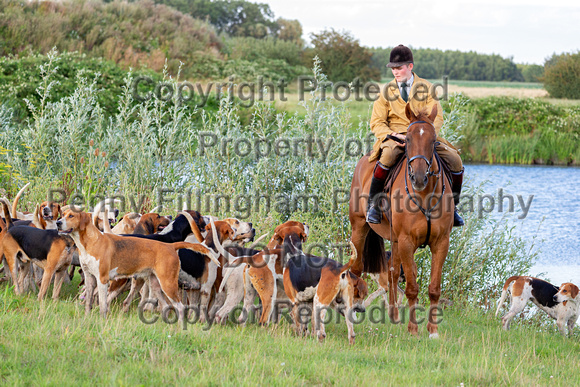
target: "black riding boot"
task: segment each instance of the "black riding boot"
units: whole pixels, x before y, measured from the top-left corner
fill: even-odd
[[[378,195],[383,191],[386,179],[388,174],[389,168],[385,167],[378,161],[374,170],[369,192],[368,206],[367,210],[366,221],[369,223],[380,224],[382,219],[382,213],[379,207],[378,201],[376,200]]]
[[[454,222],[453,227],[457,227],[464,226],[464,221],[462,217],[458,214],[457,207],[459,203],[462,186],[464,169],[459,172],[451,172],[452,178],[452,189],[455,206],[454,217]]]

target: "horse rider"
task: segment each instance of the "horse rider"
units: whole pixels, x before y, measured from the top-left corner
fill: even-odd
[[[438,114],[433,124],[438,135],[443,122],[442,109],[431,83],[417,76],[413,71],[413,55],[411,50],[402,44],[392,49],[387,67],[391,68],[395,79],[386,85],[381,92],[378,99],[374,102],[370,125],[372,132],[377,138],[368,162],[376,162],[370,187],[368,207],[366,219],[368,223],[379,224],[383,216],[376,196],[383,191],[389,170],[404,151],[404,144],[391,139],[386,139],[388,135],[404,141],[407,130],[410,122],[405,113],[405,108],[408,103],[415,113],[425,109],[430,112],[435,103],[438,107]],[[455,203],[454,226],[463,226],[464,222],[457,211],[462,185],[464,168],[457,150],[448,142],[442,138],[438,137],[439,144],[436,149],[438,154],[448,165],[452,175],[452,182],[451,187]]]

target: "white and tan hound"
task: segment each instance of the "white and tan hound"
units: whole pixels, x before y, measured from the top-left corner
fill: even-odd
[[[567,326],[570,335],[574,326],[579,316],[580,310],[579,306],[580,300],[578,286],[571,283],[564,283],[559,287],[553,285],[546,281],[537,278],[526,276],[511,276],[505,283],[498,304],[496,312],[496,316],[498,315],[501,307],[505,301],[509,291],[511,294],[511,306],[508,312],[502,319],[502,325],[505,330],[509,330],[510,324],[513,318],[525,308],[527,301],[531,300],[537,307],[544,311],[551,317],[556,320],[557,327],[562,335],[566,335],[565,327]]]

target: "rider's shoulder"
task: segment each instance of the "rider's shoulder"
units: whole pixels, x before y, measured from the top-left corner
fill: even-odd
[[[430,89],[432,87],[432,83],[425,79],[418,77],[415,73],[414,75],[413,88],[423,85],[428,88]]]

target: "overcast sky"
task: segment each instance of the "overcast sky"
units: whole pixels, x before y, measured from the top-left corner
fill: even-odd
[[[488,54],[495,53],[505,57],[512,57],[516,63],[530,63],[543,64],[545,59],[554,53],[575,52],[580,49],[580,0],[554,0],[550,1],[528,0],[476,0],[472,2],[453,0],[430,1],[346,0],[252,0],[256,2],[269,4],[276,17],[300,20],[304,30],[304,36],[307,40],[310,33],[329,28],[350,31],[364,46],[385,47],[403,44],[418,48],[437,48],[445,50],[475,51]]]

